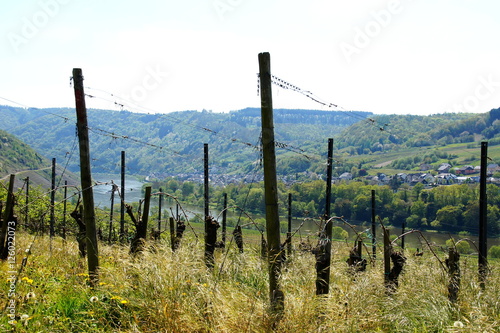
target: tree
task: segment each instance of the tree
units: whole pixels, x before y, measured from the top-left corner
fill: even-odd
[[[462,210],[460,206],[447,205],[437,211],[436,218],[440,222],[444,229],[449,230],[455,230],[462,225]]]

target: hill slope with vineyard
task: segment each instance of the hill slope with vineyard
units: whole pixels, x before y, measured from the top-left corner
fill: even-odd
[[[374,115],[368,112],[352,112],[276,109],[274,116],[276,137],[278,174],[305,178],[310,173],[323,174],[328,138],[334,138],[336,149],[334,153],[337,164],[335,170],[336,175],[357,168],[373,168],[377,165],[383,165],[395,169],[412,169],[418,161],[426,162],[429,148],[435,151],[444,147],[460,144],[461,149],[477,149],[479,140],[487,140],[493,145],[500,142],[500,108],[481,114],[443,114],[426,116],[404,115]],[[120,173],[120,151],[125,151],[127,173],[161,178],[172,175],[198,175],[203,173],[203,144],[208,142],[211,174],[222,174],[237,177],[248,174],[260,166],[260,108],[248,108],[228,113],[214,113],[207,111],[186,111],[163,114],[149,114],[107,110],[88,110],[92,166],[94,172],[107,173]],[[75,125],[75,111],[69,108],[51,109],[28,109],[0,106],[3,121],[0,128],[14,134],[47,158],[56,157],[59,164],[67,164],[69,170],[78,172],[78,149]],[[457,165],[463,161],[448,153],[443,159]],[[410,155],[413,163],[405,163]],[[491,156],[496,163],[496,156]]]

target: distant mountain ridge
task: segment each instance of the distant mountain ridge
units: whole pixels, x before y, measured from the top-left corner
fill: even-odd
[[[260,134],[260,110],[254,107],[228,113],[214,113],[207,111],[185,111],[166,114],[144,114],[125,111],[97,110],[88,109],[88,117],[91,140],[91,155],[93,159],[93,169],[97,172],[119,172],[119,158],[121,149],[126,151],[128,173],[147,175],[152,173],[164,175],[202,171],[203,143],[209,143],[211,157],[211,167],[214,173],[237,174],[246,173],[253,169],[259,158],[257,150]],[[0,127],[18,136],[46,157],[55,157],[60,161],[71,158],[68,164],[69,170],[78,171],[78,161],[74,155],[76,139],[74,110],[69,108],[49,109],[24,109],[2,106],[0,111],[4,120]],[[313,154],[322,154],[317,148],[329,138],[358,121],[372,115],[368,112],[357,112],[355,116],[350,116],[348,112],[312,110],[296,110],[276,109],[274,115],[277,141],[283,142],[277,154],[290,155],[292,159],[297,159],[290,147],[299,147]],[[304,162],[294,172],[302,172],[310,168],[310,162]],[[286,163],[281,167],[288,168],[290,164]]]
[[[149,114],[107,110],[88,110],[92,166],[93,172],[108,173],[120,173],[120,151],[126,151],[126,167],[129,174],[164,176],[186,174],[199,175],[203,173],[203,144],[209,143],[209,162],[211,174],[221,174],[230,176],[251,174],[261,165],[260,146],[259,142],[261,121],[260,108],[248,108],[228,113],[215,113],[208,111],[182,111],[165,114]],[[274,118],[276,138],[278,174],[299,176],[311,173],[324,174],[328,138],[334,138],[335,145],[336,173],[340,174],[358,166],[356,157],[414,148],[434,146],[438,147],[459,143],[476,143],[480,140],[487,140],[493,144],[500,144],[500,108],[481,114],[443,114],[427,116],[403,115],[374,115],[370,112],[274,109]],[[1,128],[17,136],[47,158],[56,157],[59,163],[67,164],[70,171],[78,171],[78,151],[75,124],[75,112],[72,108],[28,109],[0,106],[2,117]]]

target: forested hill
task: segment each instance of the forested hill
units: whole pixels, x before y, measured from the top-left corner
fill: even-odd
[[[443,146],[458,143],[470,143],[487,140],[492,144],[500,144],[500,108],[484,113],[478,114],[450,113],[427,116],[403,115],[379,115],[357,123],[343,131],[335,140],[336,147],[358,155],[405,148],[416,147]]]
[[[127,172],[131,174],[164,176],[184,174],[199,175],[203,173],[203,144],[208,143],[211,174],[221,174],[238,177],[252,174],[261,164],[259,141],[260,133],[260,108],[249,108],[228,113],[214,113],[207,111],[186,111],[163,114],[144,114],[125,111],[97,110],[88,110],[92,164],[93,172],[120,173],[120,152],[125,150]],[[357,158],[367,156],[363,163],[363,168],[369,167],[366,161],[381,157],[380,153],[400,152],[401,156],[390,157],[394,160],[413,155],[415,147],[439,147],[459,143],[477,147],[480,140],[488,140],[492,145],[500,143],[500,108],[481,114],[442,114],[426,116],[404,115],[376,115],[366,112],[346,112],[311,110],[286,110],[276,109],[274,115],[277,152],[277,170],[280,175],[307,176],[307,172],[324,174],[327,143],[328,138],[333,138],[337,149],[334,153],[337,164],[335,170],[335,176],[362,164]],[[55,157],[59,164],[67,165],[71,171],[78,171],[78,151],[75,127],[75,110],[70,108],[54,109],[25,109],[0,106],[1,119],[0,128],[14,134],[47,158]],[[458,159],[452,160],[447,156],[442,158],[453,163],[461,163]]]
[[[146,175],[153,173],[157,175],[169,175],[195,173],[199,174],[203,169],[203,143],[209,143],[211,173],[228,174],[248,174],[261,162],[258,151],[260,132],[260,108],[249,108],[228,113],[214,113],[207,111],[185,111],[166,114],[144,114],[125,111],[97,110],[88,110],[92,164],[94,172],[120,172],[120,151],[126,151],[127,173]],[[361,119],[372,116],[369,112],[345,112],[310,110],[294,110],[276,109],[274,114],[276,137],[279,147],[276,153],[282,155],[278,167],[280,173],[306,171],[314,165],[305,154],[314,155],[324,155],[327,140]],[[68,163],[68,168],[73,171],[78,171],[78,153],[75,126],[75,110],[68,108],[46,109],[25,109],[6,106],[0,106],[2,117],[0,128],[16,135],[47,158],[55,157],[59,163]]]
[[[0,178],[10,173],[14,173],[19,171],[37,169],[47,166],[49,163],[47,159],[43,157],[26,144],[21,141],[14,136],[0,129]]]

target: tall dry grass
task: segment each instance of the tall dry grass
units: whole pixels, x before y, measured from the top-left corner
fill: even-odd
[[[248,245],[243,255],[233,248],[216,252],[216,269],[208,270],[203,262],[203,244],[187,237],[177,252],[172,253],[168,243],[160,242],[134,258],[130,257],[128,247],[100,244],[100,284],[95,290],[87,286],[86,260],[79,258],[76,243],[54,239],[51,246],[48,237],[37,237],[16,288],[16,325],[9,324],[5,313],[0,319],[1,330],[8,331],[14,328],[20,332],[288,332],[498,332],[500,324],[500,280],[497,262],[491,262],[491,272],[484,291],[479,286],[477,276],[477,260],[472,257],[461,259],[462,285],[457,304],[449,303],[447,296],[448,278],[436,258],[428,252],[422,257],[407,255],[408,259],[396,293],[387,294],[384,285],[383,266],[380,259],[364,273],[351,274],[345,262],[349,249],[345,243],[334,243],[330,295],[323,297],[315,297],[315,280],[314,255],[295,251],[283,268],[281,282],[285,297],[284,315],[279,320],[269,312],[269,301],[267,265],[260,257],[260,249]],[[17,237],[18,267],[34,237],[18,231]],[[8,298],[7,263],[2,263],[2,285],[0,306],[4,309]],[[439,253],[441,260],[445,259],[446,253]]]

